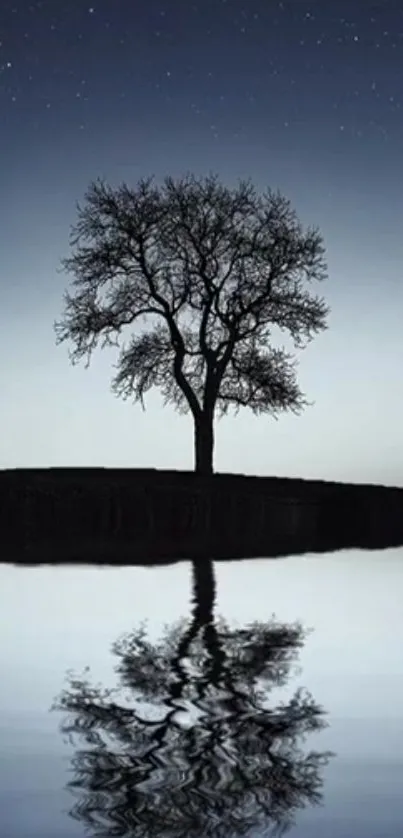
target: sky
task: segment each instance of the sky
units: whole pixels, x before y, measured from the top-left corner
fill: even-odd
[[[100,176],[113,185],[123,181],[134,185],[140,177],[216,172],[229,186],[248,176],[260,191],[271,185],[289,198],[303,224],[318,226],[325,239],[330,277],[321,289],[331,309],[328,332],[318,336],[300,356],[299,382],[313,404],[301,416],[255,417],[247,410],[220,420],[216,429],[215,469],[221,471],[403,485],[403,345],[401,328],[403,308],[403,156],[403,8],[401,0],[285,0],[278,2],[263,0],[147,0],[147,4],[126,0],[52,0],[36,2],[2,0],[0,7],[0,393],[0,468],[86,465],[193,469],[193,430],[191,416],[178,416],[154,391],[147,399],[147,410],[116,398],[109,390],[115,358],[111,352],[98,352],[89,368],[70,365],[66,343],[56,347],[52,322],[60,317],[68,278],[60,270],[60,260],[69,253],[69,232],[76,218],[76,207],[91,181]]]

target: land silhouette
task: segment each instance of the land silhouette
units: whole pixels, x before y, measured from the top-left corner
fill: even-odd
[[[154,469],[19,469],[0,472],[0,547],[3,561],[29,563],[147,564],[193,558],[204,554],[223,559],[284,556],[311,552],[327,552],[347,548],[380,549],[403,544],[403,490],[396,488],[225,474],[199,475],[193,472],[165,472]]]
[[[244,628],[232,628],[214,614],[216,589],[213,562],[206,555],[202,561],[193,561],[193,606],[191,619],[166,628],[162,639],[151,644],[144,625],[118,640],[113,647],[120,687],[111,690],[92,684],[87,670],[83,676],[69,675],[68,683],[52,707],[62,713],[61,730],[75,746],[69,789],[75,797],[70,813],[93,836],[166,836],[172,838],[247,836],[257,829],[262,836],[283,834],[291,827],[300,808],[322,802],[322,771],[333,754],[308,748],[304,739],[326,727],[326,713],[307,691],[298,688],[291,698],[276,702],[271,694],[287,685],[306,635],[301,625],[280,623],[273,617],[267,623],[256,622]]]

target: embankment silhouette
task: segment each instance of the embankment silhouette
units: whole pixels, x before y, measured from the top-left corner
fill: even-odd
[[[48,469],[21,469],[0,471],[0,554],[2,562],[39,563],[86,562],[114,564],[146,564],[194,558],[205,555],[223,559],[264,556],[272,557],[307,552],[323,552],[352,547],[372,549],[403,545],[403,489],[371,485],[347,484],[287,478],[218,474],[206,477],[187,472],[145,469],[52,468]]]

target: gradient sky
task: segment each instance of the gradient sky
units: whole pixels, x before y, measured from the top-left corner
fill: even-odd
[[[251,177],[258,188],[277,187],[291,200],[303,223],[319,226],[326,240],[330,278],[322,289],[332,309],[327,333],[319,336],[301,356],[300,384],[315,404],[300,417],[256,418],[245,409],[237,418],[223,418],[216,427],[216,470],[403,484],[403,346],[401,328],[403,312],[403,92],[403,8],[401,0],[331,0],[270,2],[266,0],[148,0],[142,4],[131,0],[53,0],[33,2],[2,0],[0,10],[0,203],[1,256],[0,293],[0,467],[64,465],[144,466],[189,469],[193,467],[193,431],[191,417],[179,417],[172,408],[163,408],[157,390],[147,398],[147,412],[110,394],[113,354],[97,353],[89,370],[69,365],[66,344],[56,348],[52,322],[60,316],[67,277],[59,272],[60,259],[68,254],[69,229],[76,216],[75,206],[91,180],[101,175],[113,184],[149,175],[217,172],[230,185],[240,177]]]

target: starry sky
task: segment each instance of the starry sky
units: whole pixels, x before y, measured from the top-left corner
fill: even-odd
[[[69,227],[76,219],[76,207],[91,180],[103,176],[111,184],[136,182],[139,177],[217,172],[228,185],[249,176],[259,189],[277,188],[290,199],[303,224],[320,226],[327,248],[329,278],[322,290],[331,308],[328,331],[316,338],[300,357],[300,384],[313,404],[301,417],[255,418],[248,411],[220,420],[216,428],[216,470],[396,484],[403,486],[403,343],[402,339],[403,271],[403,6],[401,0],[197,0],[94,0],[92,6],[83,0],[2,1],[0,7],[0,358],[0,467],[64,465],[144,466],[188,469],[193,467],[193,431],[191,417],[178,416],[172,408],[164,408],[157,391],[149,395],[146,412],[110,394],[113,353],[97,353],[89,370],[69,364],[66,344],[56,348],[52,322],[60,316],[67,277],[60,272],[60,259],[68,254]]]

